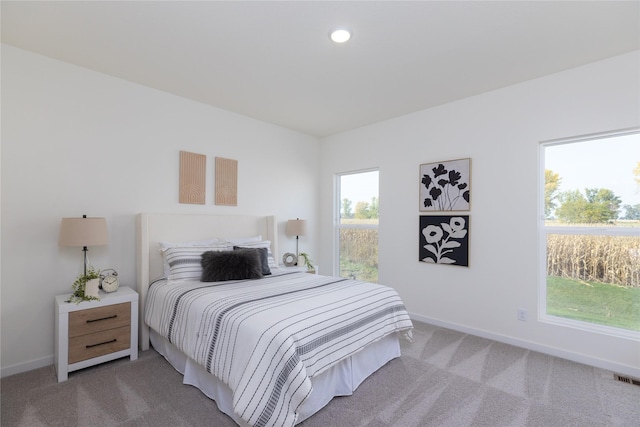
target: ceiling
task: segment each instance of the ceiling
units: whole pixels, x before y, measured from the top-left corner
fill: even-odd
[[[1,1],[2,42],[123,79],[288,128],[321,137],[439,105],[617,55],[640,49],[640,2],[636,1],[371,1],[252,1],[104,1],[16,1]],[[338,46],[329,40],[328,31],[335,26],[347,26],[354,32],[351,41]]]

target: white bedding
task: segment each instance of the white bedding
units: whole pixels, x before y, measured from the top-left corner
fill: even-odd
[[[273,274],[259,280],[206,283],[195,281],[160,281],[150,286],[146,300],[145,322],[160,335],[227,385],[231,391],[233,409],[245,423],[256,426],[292,426],[299,421],[299,409],[309,397],[312,389],[312,379],[373,343],[392,333],[410,329],[412,324],[401,300],[395,290],[385,286],[332,277],[300,273]]]
[[[364,380],[391,360],[400,356],[399,334],[390,334],[347,359],[343,360],[337,364],[311,379],[313,391],[298,409],[296,424],[305,420],[328,404],[334,397],[352,395]],[[165,339],[152,330],[150,336],[151,342],[155,350],[165,357],[174,368],[183,375],[183,384],[194,386],[201,390],[205,395],[214,400],[219,410],[228,415],[241,427],[250,427],[247,423],[234,412],[233,405],[233,397],[230,388],[216,377],[208,373],[204,368],[188,357]]]

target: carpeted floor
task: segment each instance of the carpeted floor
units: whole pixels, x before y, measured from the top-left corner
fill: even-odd
[[[397,426],[484,426],[493,427],[508,426],[575,427],[599,426],[640,427],[640,387],[614,380],[613,373],[508,345],[433,326],[415,322],[414,339],[411,343],[402,340],[402,357],[392,361],[365,381],[353,396],[336,398],[325,408],[299,425],[304,427]],[[127,358],[72,373],[68,381],[57,384],[53,366],[3,378],[0,384],[1,427],[74,426],[200,426],[231,427],[236,425],[227,416],[219,412],[214,403],[193,387],[181,385],[181,376],[160,356],[153,350],[141,353],[137,361],[131,362]]]

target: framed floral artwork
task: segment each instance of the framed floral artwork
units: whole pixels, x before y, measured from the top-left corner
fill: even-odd
[[[419,235],[419,261],[430,263],[468,266],[469,258],[468,250],[469,246],[469,215],[454,216],[450,215],[439,216],[423,215],[419,217],[420,234]]]
[[[420,189],[419,191],[420,203],[419,207],[420,211],[469,211],[471,190],[470,183],[470,158],[423,164],[420,165]]]

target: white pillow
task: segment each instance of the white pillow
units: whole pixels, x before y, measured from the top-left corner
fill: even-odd
[[[202,276],[202,268],[201,261],[203,253],[209,251],[220,251],[233,250],[233,246],[225,243],[215,245],[205,246],[177,247],[172,247],[165,250],[164,253],[165,260],[169,267],[169,271],[165,277],[171,280],[185,279],[200,280]]]
[[[248,243],[258,242],[262,241],[262,237],[263,236],[259,235],[257,236],[247,237],[243,237],[225,238],[226,241],[234,245],[242,245]]]
[[[171,247],[181,247],[202,246],[215,245],[219,243],[224,243],[224,239],[214,238],[209,239],[193,241],[174,242],[160,241],[159,243],[161,252]]]

